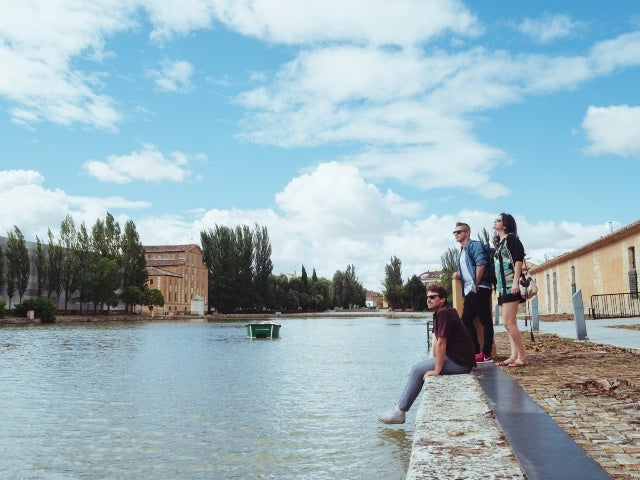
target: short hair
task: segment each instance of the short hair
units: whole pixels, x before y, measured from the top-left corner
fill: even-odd
[[[442,285],[436,284],[432,284],[427,287],[427,292],[434,292],[438,294],[438,296],[446,301],[447,297],[447,291]]]
[[[517,226],[515,218],[510,214],[506,213],[500,213],[501,218],[502,216],[502,221],[504,229],[505,229],[506,233],[516,234],[517,236]]]
[[[456,222],[456,227],[462,227],[466,230],[469,231],[472,231],[471,230],[470,226],[466,223],[462,222]]]

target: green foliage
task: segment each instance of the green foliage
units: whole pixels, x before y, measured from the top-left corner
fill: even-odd
[[[143,298],[142,303],[146,306],[152,311],[154,306],[163,307],[164,305],[164,298],[160,290],[154,288],[148,289],[148,288],[143,291]]]
[[[445,287],[449,295],[449,299],[451,298],[452,284],[453,275],[457,270],[457,261],[458,249],[455,247],[450,247],[441,257],[441,267],[442,271],[440,284]]]
[[[387,300],[390,309],[405,308],[405,290],[403,285],[400,259],[395,256],[393,256],[385,267],[384,294]]]
[[[124,233],[121,239],[122,285],[123,283],[123,299],[125,303],[125,308],[128,312],[130,307],[137,304],[142,304],[141,299],[132,299],[126,295],[128,289],[134,288],[141,292],[146,288],[148,275],[146,269],[146,260],[144,248],[140,241],[135,225],[130,219],[125,225]]]
[[[416,311],[423,311],[427,309],[426,298],[426,288],[418,276],[413,275],[405,287],[408,304]]]
[[[345,271],[336,271],[331,283],[332,291],[332,302],[334,306],[346,309],[353,307],[364,307],[366,299],[366,292],[362,285],[358,280],[355,273],[355,269],[354,265],[349,265]]]
[[[32,298],[28,298],[16,306],[16,312],[18,316],[26,317],[29,310],[33,310],[36,318],[40,318],[41,322],[46,323],[51,323],[55,322],[56,305],[50,299],[39,297],[34,297]]]
[[[253,231],[247,225],[237,226],[233,229],[225,226],[215,225],[214,229],[201,232],[201,241],[205,262],[209,269],[209,305],[221,312],[225,313],[237,310],[260,309],[270,301],[271,290],[269,286],[269,280],[272,272],[271,251],[267,230],[256,225]]]
[[[36,236],[36,263],[37,285],[37,296],[40,297],[42,296],[47,280],[47,260],[45,247],[44,245],[38,236]]]
[[[4,318],[6,315],[6,303],[4,300],[0,300],[0,318]]]
[[[11,300],[16,290],[18,294],[20,303],[28,285],[30,269],[30,262],[26,242],[22,233],[18,227],[14,226],[13,230],[8,231],[7,248],[7,292],[11,305]]]
[[[0,248],[0,293],[3,290],[5,281],[4,270],[4,265],[3,252],[1,246]]]

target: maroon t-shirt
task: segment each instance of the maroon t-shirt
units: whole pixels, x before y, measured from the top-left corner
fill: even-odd
[[[476,365],[475,359],[474,346],[469,335],[456,310],[451,307],[444,305],[437,310],[433,316],[434,322],[433,327],[433,331],[436,338],[443,337],[447,338],[446,355],[449,359],[460,365],[472,368]]]

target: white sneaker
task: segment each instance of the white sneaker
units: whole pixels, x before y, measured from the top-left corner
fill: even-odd
[[[388,411],[378,415],[377,418],[380,422],[387,424],[401,424],[405,423],[405,412],[399,409],[398,405],[396,405]]]

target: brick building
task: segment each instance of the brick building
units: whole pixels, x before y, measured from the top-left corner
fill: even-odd
[[[203,253],[200,247],[195,244],[181,245],[144,246],[147,266],[149,288],[155,288],[161,291],[165,301],[163,313],[173,314],[206,313],[208,309],[208,269],[203,260]]]

